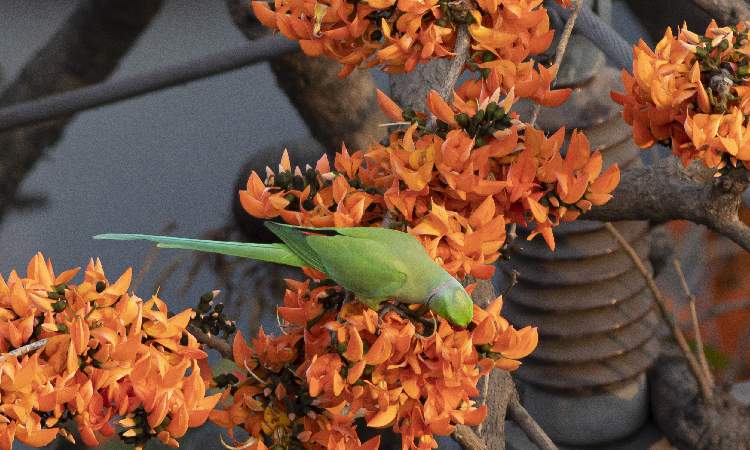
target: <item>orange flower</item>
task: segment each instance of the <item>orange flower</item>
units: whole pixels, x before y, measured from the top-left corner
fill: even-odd
[[[173,446],[178,445],[174,438],[182,436],[188,428],[202,425],[220,395],[205,397],[206,389],[197,360],[207,357],[194,338],[181,342],[191,310],[167,319],[166,305],[155,297],[145,304],[138,298],[127,294],[131,276],[130,269],[112,284],[107,281],[100,261],[91,261],[86,269],[83,282],[77,286],[68,284],[78,269],[55,276],[51,263],[38,254],[31,260],[26,278],[20,279],[14,270],[6,281],[0,279],[0,311],[5,319],[0,326],[4,351],[47,337],[47,346],[18,358],[5,354],[0,362],[0,388],[3,392],[0,410],[0,446],[3,450],[10,449],[15,439],[32,446],[45,446],[58,434],[73,439],[60,425],[63,414],[76,421],[82,438],[87,445],[99,445],[95,431],[107,437],[117,430],[108,422],[115,417],[138,413],[144,422],[122,434],[124,439],[142,443],[156,434],[154,427],[165,427],[158,434],[159,439]],[[27,333],[28,329],[39,329],[39,333]],[[189,367],[192,374],[184,376]]]
[[[362,412],[371,427],[393,426],[402,436],[402,448],[435,448],[434,434],[449,435],[457,424],[478,425],[486,415],[486,407],[477,408],[471,398],[478,395],[476,384],[480,376],[497,367],[513,370],[520,364],[516,359],[526,355],[537,345],[537,330],[529,328],[517,331],[499,315],[503,300],[499,298],[485,311],[476,307],[472,324],[466,329],[456,330],[441,318],[437,318],[437,329],[426,338],[416,333],[419,326],[391,311],[379,319],[378,313],[353,300],[342,307],[345,296],[326,285],[288,281],[289,286],[280,315],[287,321],[280,326],[284,333],[278,338],[261,333],[262,338],[248,347],[239,334],[235,340],[235,360],[246,372],[235,372],[236,382],[223,393],[222,410],[211,412],[211,420],[228,429],[231,438],[233,426],[242,425],[250,435],[249,441],[234,443],[260,449],[265,436],[276,444],[299,445],[312,450],[327,448],[370,448],[378,442],[360,443],[350,417]],[[275,355],[286,355],[284,364],[276,364]],[[260,349],[271,347],[276,349],[274,354]],[[481,222],[481,216],[471,219]]]
[[[502,87],[490,88],[490,84],[481,79],[464,83],[455,93],[452,106],[445,102],[433,91],[428,96],[428,105],[437,118],[437,130],[432,134],[424,126],[427,115],[402,110],[380,91],[378,97],[380,105],[391,118],[409,120],[413,124],[406,130],[393,133],[387,146],[375,142],[364,152],[349,154],[345,147],[336,157],[334,173],[310,169],[304,177],[298,168],[292,175],[288,158],[284,157],[279,176],[269,173],[265,188],[279,187],[279,197],[299,199],[278,212],[288,223],[309,226],[379,226],[387,210],[420,237],[429,254],[449,272],[460,277],[470,274],[483,278],[490,277],[494,269],[489,266],[499,255],[505,236],[504,225],[514,222],[524,224],[531,220],[538,222],[533,235],[541,232],[552,249],[555,243],[550,229],[561,220],[573,220],[582,212],[607,201],[619,178],[618,168],[608,170],[606,178],[594,185],[601,170],[601,156],[596,152],[591,156],[588,142],[582,134],[574,131],[568,155],[563,159],[559,152],[565,135],[562,129],[549,138],[519,121],[516,114],[509,111],[515,100],[515,87],[501,100]],[[255,201],[261,203],[265,190],[255,189]],[[472,215],[483,219],[465,222]],[[257,214],[256,209],[248,208],[250,214]],[[434,204],[446,211],[438,213]]]
[[[493,1],[479,1],[477,9],[465,10],[463,5],[453,4],[442,5],[436,0],[421,1],[405,0],[371,0],[366,3],[307,0],[278,0],[273,3],[256,1],[252,4],[256,16],[264,25],[278,30],[290,39],[299,40],[303,51],[312,56],[324,55],[341,63],[343,67],[339,76],[344,77],[356,68],[367,68],[378,66],[386,73],[410,72],[419,63],[425,63],[434,58],[449,58],[453,56],[457,26],[462,23],[468,23],[474,49],[492,54],[512,64],[518,64],[531,54],[540,54],[549,47],[552,38],[547,11],[539,6],[540,2],[530,2],[518,0],[504,1],[502,9]],[[549,103],[545,93],[539,93],[537,100]]]
[[[747,31],[744,21],[735,27],[718,28],[713,21],[702,38],[683,27],[676,39],[670,29],[652,52],[642,41],[634,49],[633,77],[623,71],[623,82],[626,94],[611,93],[613,100],[624,106],[623,115],[626,122],[633,127],[633,138],[640,147],[647,148],[657,142],[671,144],[672,151],[686,167],[692,159],[701,159],[705,165],[721,169],[727,165],[749,164],[750,155],[745,136],[747,121],[744,117],[750,112],[749,101],[745,98],[748,92]]]

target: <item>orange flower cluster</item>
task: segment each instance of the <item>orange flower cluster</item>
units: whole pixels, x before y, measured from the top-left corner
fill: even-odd
[[[536,330],[530,327],[517,331],[499,315],[503,300],[499,298],[485,310],[475,306],[473,322],[465,329],[456,329],[441,318],[417,324],[423,330],[437,326],[427,337],[419,335],[415,324],[392,311],[379,318],[376,312],[357,302],[344,303],[345,296],[338,288],[322,284],[289,281],[283,307],[278,307],[283,334],[277,337],[261,334],[248,347],[239,334],[234,342],[234,360],[241,369],[232,375],[238,381],[224,392],[223,410],[211,412],[211,420],[229,429],[233,439],[233,427],[242,425],[251,438],[245,442],[234,443],[250,450],[265,450],[264,435],[287,448],[326,449],[376,449],[378,440],[361,443],[352,424],[354,415],[363,414],[369,427],[391,427],[402,436],[402,448],[426,449],[438,447],[432,435],[449,435],[457,424],[476,425],[485,419],[486,406],[477,408],[471,398],[479,395],[476,386],[478,378],[496,367],[512,371],[520,365],[517,359],[527,355],[535,348],[538,338]]]
[[[574,220],[580,213],[610,200],[610,193],[619,181],[619,169],[614,165],[602,174],[602,158],[598,151],[591,154],[587,138],[574,131],[565,158],[560,153],[564,137],[563,129],[549,137],[518,120],[516,114],[508,112],[514,101],[513,88],[503,101],[499,101],[500,87],[491,88],[490,80],[468,80],[456,91],[453,105],[448,105],[433,90],[428,97],[428,106],[437,119],[436,132],[426,128],[427,115],[402,110],[382,93],[378,94],[381,107],[390,118],[414,122],[408,130],[393,133],[388,146],[373,143],[364,155],[360,151],[350,155],[345,148],[336,156],[335,171],[331,171],[327,158],[321,158],[315,169],[308,167],[305,175],[298,167],[293,173],[287,154],[282,159],[277,177],[269,168],[265,184],[255,172],[240,197],[245,209],[255,217],[270,218],[281,216],[287,223],[317,227],[379,226],[388,210],[403,229],[420,239],[430,255],[450,273],[461,278],[468,274],[484,280],[491,277],[495,268],[489,265],[498,258],[505,239],[505,224],[536,222],[537,229],[530,235],[542,234],[550,247],[555,249],[551,227],[562,221]]]
[[[735,166],[741,163],[750,168],[750,142],[748,130],[748,115],[750,111],[750,89],[749,66],[750,44],[747,21],[736,26],[719,28],[712,21],[703,37],[691,32],[684,25],[676,39],[669,28],[653,52],[641,40],[634,50],[633,77],[623,70],[623,78],[626,94],[611,92],[612,100],[624,106],[623,115],[627,123],[633,127],[633,138],[640,147],[647,148],[658,142],[671,147],[673,153],[680,158],[686,167],[692,159],[700,159],[706,166],[721,169],[728,165]]]
[[[206,355],[193,337],[184,331],[193,311],[189,310],[170,318],[163,302],[154,296],[147,302],[126,293],[132,276],[130,268],[112,285],[106,280],[100,261],[91,261],[86,269],[83,283],[76,286],[67,284],[79,269],[69,270],[56,276],[49,261],[38,253],[29,264],[26,278],[20,278],[14,270],[6,281],[0,278],[0,443],[2,450],[10,450],[15,439],[29,446],[45,446],[58,434],[73,440],[63,425],[70,420],[76,421],[83,441],[91,447],[99,444],[95,431],[106,437],[116,432],[110,421],[119,416],[120,438],[141,448],[150,437],[156,437],[166,444],[177,447],[175,439],[183,435],[188,428],[202,425],[221,394],[205,398],[206,384],[202,376],[211,379],[213,375],[205,362]],[[13,357],[8,351],[47,338],[46,345],[36,351]]]
[[[453,56],[458,25],[467,24],[477,61],[495,61],[491,66],[505,77],[523,77],[528,67],[518,65],[529,56],[542,53],[549,47],[553,36],[546,9],[540,7],[542,0],[510,0],[481,0],[475,3],[444,0],[415,1],[411,0],[370,0],[366,2],[331,0],[273,1],[253,1],[255,16],[267,27],[279,30],[290,39],[299,41],[304,52],[312,56],[324,55],[339,62],[344,66],[339,76],[344,77],[356,68],[367,68],[379,66],[387,73],[411,72],[418,63],[425,63],[434,58],[449,58]],[[560,4],[570,5],[569,0],[557,0]]]

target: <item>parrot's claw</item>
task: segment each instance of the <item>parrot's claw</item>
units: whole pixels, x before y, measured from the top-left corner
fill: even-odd
[[[415,335],[421,339],[428,339],[432,337],[436,332],[438,327],[437,319],[433,313],[432,315],[432,319],[433,321],[431,325],[432,325],[431,332],[429,335],[423,335],[415,331]],[[420,318],[419,321],[425,325],[425,329],[427,329],[427,325],[424,322],[424,318]]]
[[[383,302],[378,314],[378,326],[383,318],[389,311],[393,311],[401,317],[422,324],[426,330],[431,329],[431,332],[426,336],[425,336],[415,331],[415,335],[420,338],[425,339],[430,337],[437,331],[437,318],[433,315],[431,321],[422,316],[427,308],[420,308],[415,311],[408,308],[408,304]]]

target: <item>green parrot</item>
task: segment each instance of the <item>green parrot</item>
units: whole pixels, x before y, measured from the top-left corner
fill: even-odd
[[[268,221],[264,224],[285,243],[283,244],[261,244],[215,241],[135,234],[105,234],[94,236],[94,239],[145,240],[157,242],[159,247],[188,249],[249,258],[299,267],[309,267],[323,272],[332,280],[354,294],[358,300],[375,310],[379,310],[383,301],[395,301],[410,304],[425,304],[441,317],[451,320],[459,326],[468,326],[473,316],[473,302],[460,283],[431,258],[418,240],[408,233],[390,229],[373,227],[331,228],[311,228],[280,224]]]

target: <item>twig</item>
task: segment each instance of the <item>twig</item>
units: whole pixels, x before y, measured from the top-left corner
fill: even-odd
[[[288,39],[281,34],[262,39],[231,49],[218,52],[183,63],[157,69],[150,72],[85,87],[0,109],[0,132],[16,127],[33,124],[152,92],[234,70],[253,64],[265,61],[271,57],[299,50],[299,43]]]
[[[230,360],[234,360],[233,355],[233,345],[226,340],[215,336],[208,335],[198,328],[192,325],[187,325],[186,330],[195,337],[198,342],[206,345],[220,353],[223,358]]]
[[[30,353],[45,346],[49,338],[45,338],[20,347],[14,350],[6,353],[16,357],[21,356],[25,354]],[[6,359],[0,355],[0,361],[4,361]]]
[[[455,55],[451,60],[444,84],[440,88],[439,95],[446,102],[451,103],[450,95],[460,75],[464,70],[469,54],[470,35],[466,24],[460,24],[457,31],[456,40],[454,48]]]
[[[557,450],[557,447],[528,412],[520,403],[517,392],[514,392],[508,405],[508,410],[507,414],[510,419],[514,421],[525,434],[529,440],[535,444],[541,450]]]
[[[506,299],[513,286],[517,285],[518,280],[518,276],[521,274],[516,270],[514,269],[511,274],[511,278],[509,283],[508,285],[501,295],[502,295],[503,299]]]
[[[391,211],[387,210],[381,223],[381,228],[383,228],[390,229],[392,226],[394,222],[393,215]]]
[[[135,292],[152,266],[159,251],[157,244],[154,244],[150,252],[146,258],[134,280],[131,284],[131,292]],[[171,220],[165,224],[160,231],[160,235],[164,236],[172,232],[177,228],[177,224]]]
[[[713,391],[709,382],[704,375],[698,362],[689,347],[685,338],[671,314],[668,310],[661,293],[654,282],[652,277],[634,250],[611,223],[607,222],[603,224],[628,254],[645,279],[660,310],[661,314],[675,337],[681,350],[687,361],[689,367],[699,386],[704,401],[709,404],[713,404]]]
[[[513,223],[506,226],[506,236],[502,245],[500,249],[501,258],[506,259],[510,259],[512,249],[511,246],[517,237],[517,223]]]
[[[196,338],[201,343],[207,345],[216,350],[225,358],[232,360],[233,358],[232,344],[225,340],[216,336],[210,336],[198,328],[192,325],[187,325],[186,330]],[[49,338],[45,338],[25,345],[7,353],[16,357],[35,351],[45,346]],[[0,361],[5,361],[4,357],[0,356]]]
[[[705,356],[702,338],[700,333],[698,320],[695,305],[695,296],[691,294],[690,290],[680,266],[679,259],[673,259],[673,263],[687,299],[689,303],[689,307],[695,340],[696,348],[696,354],[704,373],[711,387],[715,386],[713,376],[710,370]]]
[[[554,65],[559,69],[561,63],[570,37],[584,0],[579,0],[573,2],[571,11],[562,34],[556,50]],[[534,126],[541,108],[541,104],[536,103],[534,107],[529,125]],[[551,88],[555,83],[555,79],[553,79],[550,86]]]
[[[738,310],[750,308],[750,298],[745,300],[730,303],[720,304],[711,306],[707,311],[700,313],[699,318],[701,320],[712,318],[716,316],[736,311]]]
[[[442,84],[439,88],[438,93],[442,99],[448,103],[452,103],[450,96],[460,75],[464,70],[466,62],[469,57],[470,45],[471,38],[466,24],[460,24],[457,31],[456,42],[454,48],[455,56],[451,59],[448,71]],[[434,130],[436,125],[437,117],[431,113],[430,114],[426,127]]]
[[[587,8],[581,8],[575,29],[597,46],[605,55],[610,62],[614,64],[617,68],[632,71],[633,60],[632,45],[626,41],[608,24]],[[549,2],[549,10],[558,14],[564,19],[568,17],[573,12],[569,12],[560,5],[554,2]]]
[[[457,424],[455,429],[451,436],[454,441],[456,441],[463,450],[489,450],[486,444],[470,427],[461,424]]]

